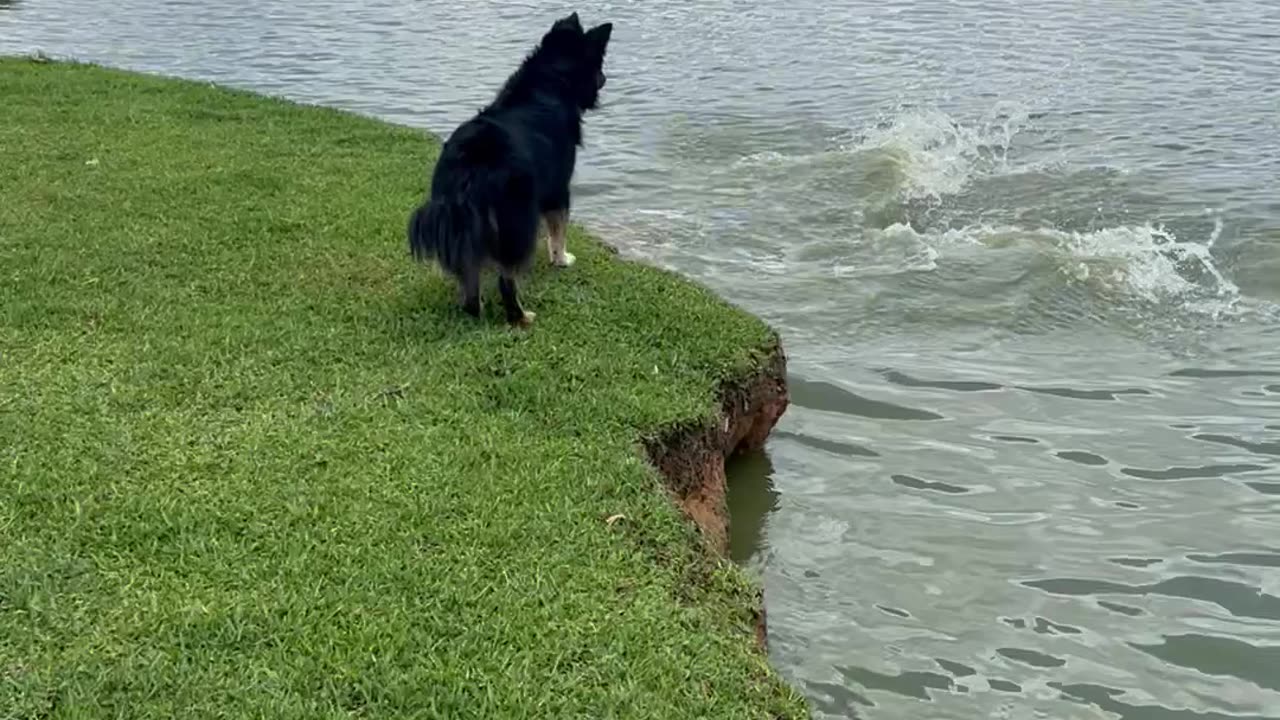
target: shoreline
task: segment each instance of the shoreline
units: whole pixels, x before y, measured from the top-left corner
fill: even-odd
[[[713,422],[665,428],[644,441],[650,464],[661,473],[673,498],[689,521],[697,526],[708,551],[722,558],[728,556],[730,515],[727,504],[728,482],[725,466],[727,460],[738,453],[761,450],[790,403],[786,376],[787,358],[779,337],[774,346],[750,373],[723,381],[718,392],[720,410]],[[768,629],[761,582],[751,611],[757,646],[767,655]]]

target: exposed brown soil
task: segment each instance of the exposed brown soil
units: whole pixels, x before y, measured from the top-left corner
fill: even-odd
[[[727,484],[725,470],[726,460],[736,453],[760,449],[790,403],[786,380],[786,355],[779,341],[754,370],[742,377],[729,379],[719,390],[721,408],[716,422],[705,425],[674,428],[645,444],[650,461],[663,475],[669,490],[686,515],[696,524],[709,548],[722,555],[728,552],[728,512],[726,500]],[[766,623],[763,602],[753,609],[756,619],[757,639],[764,645]]]

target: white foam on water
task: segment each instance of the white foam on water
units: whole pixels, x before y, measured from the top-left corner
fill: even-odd
[[[904,197],[920,199],[935,198],[959,192],[974,178],[1009,171],[1008,154],[1014,138],[1029,123],[1026,111],[1006,109],[993,114],[991,119],[967,125],[938,110],[917,110],[905,111],[861,131],[841,133],[830,138],[828,146],[806,153],[785,153],[774,150],[760,151],[741,156],[724,168],[731,173],[744,170],[776,170],[808,165],[829,160],[834,157],[872,156],[867,164],[874,167],[876,160],[890,162],[897,172],[899,187],[893,188]]]
[[[1181,241],[1165,228],[1151,225],[1117,227],[1082,233],[1078,232],[1041,231],[1077,260],[1076,269],[1086,276],[1091,270],[1090,260],[1120,261],[1110,272],[1109,279],[1146,300],[1183,299],[1205,310],[1230,309],[1240,298],[1239,288],[1222,273],[1216,265],[1210,251],[1221,232],[1221,220],[1216,218],[1214,230],[1204,243]]]
[[[1134,300],[1152,303],[1173,304],[1186,311],[1217,317],[1232,315],[1244,309],[1239,288],[1217,266],[1210,250],[1222,231],[1222,219],[1216,218],[1213,230],[1203,242],[1183,241],[1166,228],[1154,225],[1124,225],[1083,232],[1044,228],[1033,229],[1003,226],[975,225],[952,229],[920,232],[906,225],[896,224],[874,233],[880,240],[911,245],[924,244],[936,252],[930,258],[938,264],[945,264],[947,255],[965,247],[996,249],[1014,247],[1031,248],[1051,255],[1055,265],[1066,281],[1084,283],[1104,292],[1117,292]]]
[[[962,124],[943,112],[935,110],[901,112],[887,122],[860,133],[842,147],[844,151],[854,153],[884,153],[893,159],[903,176],[902,194],[912,198],[934,198],[960,192],[976,177],[1008,170],[1008,153],[1014,138],[1028,123],[1027,113],[1019,111],[997,113],[992,119],[976,125]]]
[[[747,168],[775,166],[804,161],[808,156],[787,155],[777,151],[769,150],[749,154],[739,158],[729,167],[736,168]]]

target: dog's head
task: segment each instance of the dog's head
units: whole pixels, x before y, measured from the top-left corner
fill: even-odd
[[[606,52],[613,28],[612,23],[604,23],[588,30],[584,29],[576,12],[568,16],[557,20],[543,38],[541,47],[555,60],[555,68],[569,80],[579,107],[584,110],[591,110],[597,107],[600,92],[606,82],[603,66]]]

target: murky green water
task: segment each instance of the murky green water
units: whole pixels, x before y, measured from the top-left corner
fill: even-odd
[[[607,107],[591,123],[575,212],[623,249],[699,278],[782,328],[791,354],[795,403],[764,455],[735,464],[735,552],[765,578],[774,659],[824,717],[1280,718],[1280,143],[1280,5],[1265,0],[1011,3],[994,0],[828,3],[581,2],[585,18],[616,22]],[[0,52],[44,51],[235,84],[446,131],[485,101],[555,12],[532,3],[309,2],[11,0],[0,3]]]

